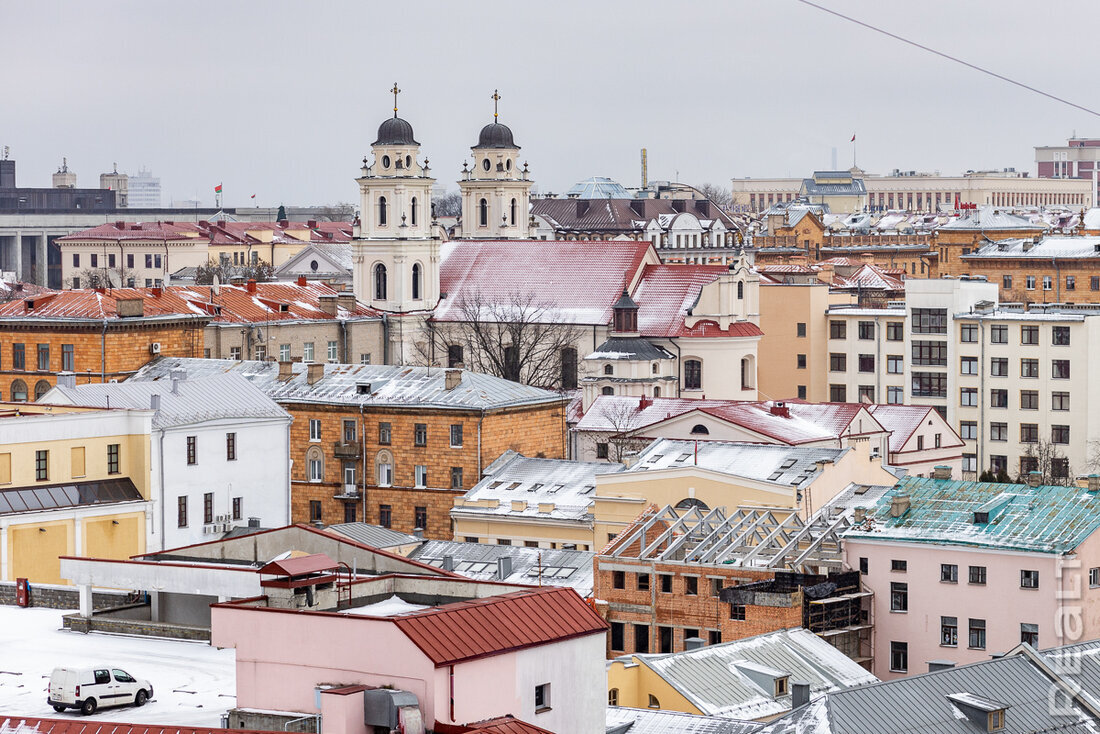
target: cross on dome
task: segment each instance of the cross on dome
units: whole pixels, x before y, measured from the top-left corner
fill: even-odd
[[[393,87],[390,91],[394,96],[394,106],[393,110],[395,119],[397,117],[398,107],[398,96],[401,91],[398,86],[397,82],[395,82]]]
[[[493,94],[491,98],[494,102],[494,123],[497,119],[499,110],[498,107],[499,101],[501,98],[497,89],[495,89]]]

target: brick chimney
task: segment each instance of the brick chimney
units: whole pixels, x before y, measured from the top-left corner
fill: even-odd
[[[1087,478],[1087,487],[1089,492],[1096,492],[1100,491],[1100,475],[1096,474],[1090,474]]]
[[[1041,472],[1037,471],[1030,471],[1028,474],[1028,486],[1034,488],[1040,486],[1041,482],[1042,476]]]
[[[783,401],[775,401],[770,407],[770,414],[786,418],[790,418],[790,411],[788,406]]]
[[[324,376],[324,364],[322,363],[310,362],[307,366],[307,384],[312,385],[321,380]]]
[[[950,466],[938,465],[933,468],[933,478],[937,480],[950,480],[952,475],[952,471]]]
[[[255,279],[249,279],[246,283],[246,288],[247,292],[252,293],[257,293],[257,285]]]
[[[327,315],[335,317],[337,313],[338,305],[338,294],[322,294],[318,296],[318,309]]]
[[[448,391],[452,390],[460,385],[462,380],[462,369],[458,368],[450,368],[446,370],[445,377],[445,390]]]
[[[910,507],[910,496],[907,494],[899,494],[892,498],[890,509],[890,516],[893,518],[899,518],[905,515],[908,511]]]
[[[305,275],[299,275],[297,279],[297,285],[304,288],[307,284],[307,280]]]
[[[351,312],[356,311],[357,305],[354,292],[342,292],[337,294],[337,306]]]
[[[288,360],[289,361],[279,361],[279,367],[278,380],[281,382],[285,382],[293,378],[294,374],[293,369],[293,362]]]

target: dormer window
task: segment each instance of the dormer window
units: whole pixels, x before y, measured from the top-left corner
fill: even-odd
[[[614,373],[614,369],[612,364],[605,364],[603,370],[603,374],[606,376],[612,376]]]
[[[774,697],[777,698],[787,695],[788,691],[788,677],[780,677],[775,679],[775,692]]]
[[[989,732],[1003,731],[1005,724],[1005,713],[1004,709],[1000,709],[988,713],[987,730]]]

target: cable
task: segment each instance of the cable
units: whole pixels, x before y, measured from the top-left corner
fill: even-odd
[[[803,4],[820,10],[894,39],[962,65],[982,73],[1075,108],[1100,118],[1100,112],[1088,108],[976,65],[908,39],[870,24],[807,0],[796,0]]]

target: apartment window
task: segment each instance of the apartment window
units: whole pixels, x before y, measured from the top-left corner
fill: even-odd
[[[891,672],[907,672],[908,668],[908,646],[907,642],[890,641],[890,668]]]
[[[730,619],[736,621],[746,621],[747,617],[747,610],[745,605],[735,604],[730,604]]]
[[[1038,441],[1039,428],[1037,424],[1020,423],[1020,443],[1037,443]]]
[[[956,617],[941,616],[941,637],[940,646],[956,647],[958,643],[958,622]]]
[[[1038,471],[1038,458],[1034,456],[1022,456],[1020,459],[1020,474],[1028,474],[1032,471]]]
[[[1039,345],[1038,325],[1025,325],[1021,327],[1021,345]]]
[[[846,322],[841,320],[830,320],[830,339],[846,339]]]
[[[1003,289],[1008,290],[1012,288],[1012,275],[1004,275],[1002,278],[1002,285]]]
[[[310,442],[321,442],[321,419],[309,419],[309,438]]]
[[[862,373],[873,373],[875,370],[875,356],[870,354],[860,354],[858,357],[858,371]]]
[[[857,389],[857,400],[862,403],[872,404],[876,402],[875,397],[875,387],[872,385],[859,385]]]
[[[1070,440],[1070,427],[1067,425],[1051,425],[1051,442],[1055,444],[1069,444]]]
[[[964,453],[962,456],[962,472],[976,473],[977,469],[977,459],[976,454]]]
[[[1008,441],[1008,424],[1003,422],[990,422],[990,441]]]
[[[38,344],[37,349],[37,369],[40,371],[48,371],[50,362],[49,356],[50,348],[50,344]]]
[[[912,341],[912,360],[914,365],[931,366],[947,366],[947,346],[946,342],[933,341]]]
[[[232,500],[232,520],[241,520],[243,515],[242,509],[243,497],[234,497]]]
[[[107,447],[107,474],[120,474],[120,444],[109,444]]]
[[[660,593],[672,593],[672,580],[673,578],[671,574],[658,574],[660,589]]]
[[[806,337],[807,331],[807,327],[806,323],[802,322],[798,322],[796,325],[796,336],[801,338],[802,337]]]
[[[1020,627],[1021,631],[1021,643],[1028,644],[1034,648],[1038,647],[1038,625],[1029,623],[1021,623]]]
[[[353,419],[345,419],[343,422],[343,439],[344,443],[354,443],[357,439],[357,422]]]
[[[1069,459],[1065,457],[1057,457],[1051,459],[1051,473],[1054,478],[1063,479],[1068,477],[1069,473]]]
[[[797,369],[806,369],[807,365],[807,356],[804,354],[796,354],[796,365]]]
[[[116,255],[110,252],[107,256],[108,268],[112,268],[116,267]]]
[[[686,360],[684,363],[684,388],[690,390],[697,389],[701,389],[701,361],[697,360]]]
[[[1008,358],[991,358],[990,365],[990,372],[991,376],[1000,377],[1008,377]]]
[[[1090,276],[1090,289],[1094,291],[1100,290],[1100,276]]]
[[[388,504],[379,504],[379,523],[382,527],[391,528],[392,524],[392,506]]]
[[[360,364],[371,364],[371,353],[360,353]]]
[[[1008,329],[1007,325],[992,325],[990,328],[990,343],[997,344],[1008,344]]]
[[[286,362],[290,361],[291,357],[290,352],[290,344],[279,344],[279,361]]]
[[[1021,570],[1020,575],[1021,580],[1020,583],[1021,588],[1035,589],[1039,588],[1039,572],[1036,570]]]
[[[911,322],[913,334],[947,334],[947,309],[913,308]]]
[[[333,340],[327,341],[327,360],[330,362],[337,362],[339,358],[338,355],[338,342]]]
[[[904,341],[904,322],[895,321],[891,321],[886,323],[886,341]]]
[[[903,404],[904,400],[904,388],[900,386],[887,386],[887,403],[898,405]]]
[[[229,358],[237,361],[241,360],[242,354],[242,348],[239,346],[231,346],[229,352]]]
[[[451,489],[463,489],[463,467],[451,467]]]
[[[625,638],[625,625],[621,622],[611,622],[610,639],[610,648],[614,651],[623,651]]]
[[[685,595],[694,596],[698,594],[698,577],[689,576],[684,578],[685,584]]]
[[[62,362],[61,367],[62,371],[74,371],[75,356],[74,345],[70,344],[62,344]]]
[[[1052,378],[1057,379],[1069,379],[1070,375],[1070,360],[1052,360]]]
[[[177,499],[177,528],[186,528],[188,525],[188,498],[185,496],[179,496]]]
[[[1090,588],[1100,587],[1100,567],[1094,567],[1089,569],[1089,584]]]
[[[612,583],[614,589],[625,589],[625,571],[612,571]]]
[[[379,432],[378,444],[383,445],[390,445],[391,441],[392,427],[390,422],[381,422],[378,424]]]
[[[47,481],[49,478],[49,450],[36,450],[35,455],[35,477],[37,481]]]
[[[846,402],[846,386],[842,385],[832,384],[830,387],[830,402]]]
[[[158,269],[162,267],[162,256],[159,254],[154,254],[154,267]]]
[[[1007,472],[1008,464],[1007,456],[1003,455],[990,455],[990,468],[993,473],[998,473],[1003,471]]]
[[[977,425],[976,421],[960,421],[960,437],[965,440],[977,440]]]
[[[609,444],[606,442],[596,442],[596,454],[597,458],[601,459],[605,459],[609,458]]]
[[[872,321],[860,321],[857,326],[858,332],[858,338],[861,340],[873,340],[875,337],[875,323]]]
[[[985,649],[986,645],[986,621],[983,619],[975,619],[971,618],[969,621],[968,647],[975,649]]]
[[[1070,327],[1066,326],[1054,326],[1052,329],[1052,345],[1057,346],[1070,346]]]
[[[309,512],[310,522],[317,523],[322,521],[322,502],[319,500],[309,500]]]
[[[867,575],[868,571],[869,563],[867,557],[859,557],[859,571],[861,575]]]
[[[960,341],[964,343],[977,343],[978,339],[978,326],[975,324],[961,324],[960,329]]]
[[[648,625],[638,624],[633,624],[634,642],[634,652],[639,653],[649,653],[649,629]],[[657,699],[650,694],[650,707],[658,708],[660,703],[656,703]]]
[[[16,343],[12,345],[12,366],[13,370],[25,370],[25,345],[21,343]]]
[[[1025,358],[1026,359],[1021,359],[1021,377],[1028,378],[1039,378],[1039,367],[1038,360]]]
[[[977,357],[961,357],[960,364],[960,373],[963,375],[978,375],[978,361]]]
[[[1051,409],[1054,411],[1068,411],[1070,408],[1070,394],[1067,392],[1052,392],[1052,404]]]
[[[716,645],[721,643],[721,634],[720,630],[708,630],[708,645]]]
[[[892,374],[902,374],[904,367],[904,359],[902,355],[887,355],[887,373]]]
[[[428,512],[426,506],[416,506],[414,509],[414,528],[425,529],[428,527]]]
[[[943,373],[913,372],[911,376],[912,382],[912,395],[916,397],[946,397],[947,385],[947,375]]]
[[[427,445],[427,424],[417,423],[414,427],[414,445],[422,447]]]
[[[830,353],[830,371],[835,372],[842,372],[846,371],[846,354],[842,353]]]
[[[948,583],[958,583],[958,566],[954,564],[941,564],[941,572],[940,581]]]
[[[450,427],[450,445],[452,448],[461,447],[463,444],[463,424],[452,424]]]
[[[1043,276],[1042,283],[1044,291],[1049,291],[1053,289],[1053,280],[1051,276],[1047,275],[1048,276]]]
[[[891,572],[907,572],[907,561],[900,559],[891,559]]]
[[[990,392],[990,406],[996,408],[1008,408],[1008,391],[1005,389],[992,389]]]
[[[414,482],[416,487],[427,487],[427,465],[414,465]]]
[[[890,587],[891,594],[890,599],[891,607],[891,611],[900,612],[904,612],[908,610],[908,585],[904,582],[891,582]]]
[[[203,516],[204,518],[203,522],[208,524],[213,522],[214,518],[213,497],[214,497],[213,493],[204,493],[203,502]]]
[[[90,255],[90,265],[93,269],[98,267],[98,256],[95,252]]]
[[[636,576],[636,588],[640,591],[648,591],[650,588],[650,577],[648,573],[638,573]]]
[[[303,361],[308,362],[314,362],[314,342],[306,342],[303,346]]]
[[[1039,396],[1038,391],[1028,390],[1020,390],[1020,408],[1026,410],[1038,410],[1039,406]]]
[[[985,585],[987,571],[985,566],[969,566],[968,573],[968,583],[976,585]]]
[[[186,463],[189,465],[193,465],[197,464],[197,436],[186,436]]]
[[[1036,286],[1036,277],[1033,275],[1027,275],[1025,279],[1026,290],[1034,290]]]

